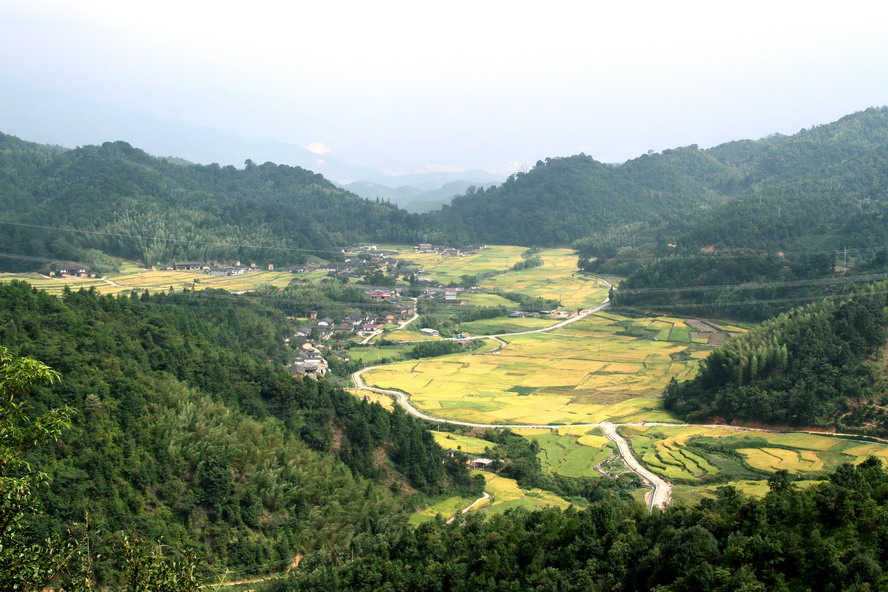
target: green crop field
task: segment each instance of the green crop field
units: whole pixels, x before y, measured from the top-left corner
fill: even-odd
[[[614,454],[613,445],[603,437],[592,434],[588,435],[584,441],[578,436],[562,434],[556,434],[544,429],[543,433],[529,434],[522,434],[530,440],[536,442],[540,448],[538,455],[543,466],[549,472],[568,477],[591,477],[596,478],[602,475],[593,469],[597,463],[606,459]],[[597,433],[597,430],[586,428],[587,431]]]
[[[507,333],[513,333],[544,328],[554,325],[559,321],[548,318],[519,318],[497,317],[493,318],[461,323],[459,328],[463,334],[474,335],[493,335]]]
[[[405,352],[410,350],[415,345],[407,343],[402,344],[388,345],[375,345],[363,346],[355,345],[351,346],[348,352],[349,357],[353,360],[359,360],[368,366],[373,365],[386,358],[392,359],[398,357]]]
[[[464,292],[460,294],[460,298],[470,305],[480,307],[496,307],[515,308],[517,304],[513,301],[496,294],[480,292]]]
[[[713,428],[694,426],[681,427],[659,426],[626,426],[620,430],[630,441],[634,452],[651,470],[671,479],[689,484],[724,483],[735,480],[750,481],[750,477],[785,470],[804,479],[811,479],[833,470],[843,462],[860,463],[870,455],[888,459],[888,445],[868,443],[822,435],[797,433],[773,433],[723,427]],[[734,450],[733,455],[698,446],[692,438],[697,436],[704,437],[707,443]]]

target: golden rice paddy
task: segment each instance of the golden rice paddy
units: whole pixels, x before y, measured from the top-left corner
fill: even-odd
[[[22,280],[37,288],[52,294],[61,294],[65,287],[74,290],[95,288],[99,293],[108,294],[129,293],[133,291],[166,291],[171,288],[175,291],[214,288],[237,292],[253,290],[266,285],[277,287],[285,287],[296,277],[292,272],[256,271],[237,276],[213,276],[203,272],[134,270],[130,269],[123,273],[109,274],[101,278],[52,278],[38,274],[0,274],[0,281]]]
[[[670,420],[660,404],[660,393],[671,378],[686,379],[696,372],[697,362],[706,352],[686,342],[675,343],[625,334],[626,328],[636,321],[609,314],[598,314],[556,331],[506,337],[507,345],[494,354],[486,350],[394,364],[365,372],[365,380],[373,386],[398,389],[409,393],[413,404],[425,411],[445,418],[483,423],[523,423],[556,424],[596,423],[601,421]],[[661,320],[674,329],[677,319]],[[657,319],[642,319],[640,324],[647,325]]]

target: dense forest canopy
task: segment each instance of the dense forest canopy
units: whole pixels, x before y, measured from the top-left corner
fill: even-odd
[[[884,568],[888,546],[888,475],[878,460],[872,458],[858,466],[844,465],[819,485],[799,491],[784,471],[769,481],[770,491],[762,500],[746,497],[729,485],[719,489],[716,499],[707,499],[694,506],[678,506],[650,514],[641,506],[607,498],[583,510],[514,511],[486,519],[475,514],[450,524],[432,521],[416,529],[394,528],[380,535],[358,535],[346,546],[312,556],[285,581],[268,586],[269,592],[405,590],[418,591],[532,590],[569,592],[654,590],[661,592],[751,592],[805,590],[858,591],[881,589],[885,586]]]
[[[121,141],[66,151],[32,144],[0,134],[0,222],[5,222],[0,238],[0,253],[19,256],[0,260],[6,270],[38,268],[48,258],[84,262],[98,268],[113,264],[104,255],[140,260],[146,265],[167,264],[175,260],[228,261],[240,260],[282,265],[303,262],[308,254],[317,253],[330,260],[346,244],[367,239],[406,243],[418,242],[417,217],[391,205],[358,198],[308,170],[284,165],[247,163],[245,168],[175,164],[149,155]]]
[[[347,540],[357,532],[373,532],[403,518],[406,500],[415,495],[435,495],[447,490],[471,495],[479,490],[463,464],[446,456],[423,425],[400,410],[390,413],[319,380],[294,380],[283,368],[290,355],[282,339],[289,329],[284,316],[255,302],[213,291],[114,297],[84,291],[67,293],[60,300],[18,282],[0,284],[0,343],[16,355],[42,360],[61,373],[62,381],[35,389],[23,400],[35,416],[65,405],[77,411],[71,426],[54,445],[34,450],[26,459],[50,476],[52,486],[39,489],[42,512],[27,525],[30,538],[41,540],[89,517],[97,550],[114,550],[121,531],[164,543],[180,555],[193,548],[204,556],[203,569],[249,573],[275,571],[289,565],[294,556]],[[95,565],[97,581],[114,583],[117,572],[113,552]]]
[[[888,328],[888,282],[861,286],[850,286],[834,297],[798,308],[763,323],[744,335],[730,340],[709,355],[701,364],[701,372],[692,380],[681,383],[673,381],[666,390],[664,406],[691,420],[705,420],[715,417],[730,421],[742,420],[769,424],[836,428],[884,436],[888,435],[888,420],[884,408],[884,392],[879,388],[881,376],[874,361],[884,347]]]

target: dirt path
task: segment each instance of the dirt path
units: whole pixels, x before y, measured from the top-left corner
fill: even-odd
[[[448,524],[454,521],[457,515],[466,513],[470,511],[477,506],[482,504],[493,497],[488,493],[483,491],[483,495],[465,507],[460,510],[460,512],[449,519],[445,522]]]

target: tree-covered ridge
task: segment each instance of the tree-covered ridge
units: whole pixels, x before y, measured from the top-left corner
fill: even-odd
[[[717,248],[763,248],[787,251],[802,248],[826,248],[883,246],[888,237],[883,218],[886,187],[883,172],[888,158],[888,108],[871,108],[826,125],[816,126],[793,135],[732,142],[704,150],[691,146],[641,156],[620,165],[606,165],[584,155],[542,160],[529,172],[514,175],[501,187],[468,192],[430,219],[475,241],[549,245],[561,245],[590,236],[596,241],[612,227],[641,224],[625,236],[619,246],[631,246],[652,240],[660,248],[671,242],[694,250],[712,245]],[[878,224],[867,223],[869,237],[855,235],[856,222],[876,217]]]
[[[750,592],[807,590],[854,591],[884,589],[888,542],[888,475],[878,460],[872,458],[858,466],[843,465],[823,483],[803,491],[796,488],[784,471],[770,479],[770,492],[761,500],[740,495],[732,486],[720,488],[716,499],[707,499],[694,506],[672,506],[662,512],[648,513],[642,506],[609,499],[595,502],[582,511],[513,511],[486,519],[474,514],[447,525],[440,521],[429,522],[414,530],[401,528],[381,534],[356,536],[348,546],[308,558],[287,581],[268,586],[268,592],[299,591],[446,590],[455,592],[485,590],[617,591],[702,592]]]
[[[18,355],[44,360],[63,375],[60,383],[33,391],[26,401],[35,415],[66,405],[78,411],[72,426],[55,445],[32,454],[29,461],[52,477],[52,485],[39,493],[44,512],[30,524],[30,535],[37,541],[89,516],[99,549],[119,543],[119,531],[133,532],[149,540],[161,540],[178,553],[195,548],[205,556],[204,566],[215,571],[230,568],[242,573],[269,572],[287,567],[295,555],[347,540],[356,532],[375,531],[403,517],[403,497],[417,491],[435,495],[448,486],[471,495],[477,487],[462,464],[447,458],[421,423],[401,411],[390,413],[375,404],[368,404],[323,381],[295,380],[282,370],[288,354],[282,338],[288,331],[284,316],[221,292],[166,294],[134,298],[102,296],[89,292],[70,292],[60,300],[16,282],[0,285],[0,342]],[[112,582],[117,569],[112,562],[97,562],[99,581]]]
[[[831,253],[788,255],[743,248],[712,252],[702,251],[634,262],[634,271],[619,284],[619,289],[612,291],[612,301],[616,306],[666,310],[694,316],[703,315],[757,320],[767,319],[792,306],[794,302],[821,298],[825,291],[845,281],[845,277],[834,273],[835,259]],[[585,268],[596,269],[595,261],[586,261]]]
[[[586,155],[546,159],[526,173],[512,175],[503,185],[485,190],[476,190],[454,199],[450,206],[429,216],[430,221],[470,240],[506,244],[539,245],[564,245],[589,234],[606,231],[610,226],[638,222],[653,224],[685,217],[687,213],[717,198],[706,179],[719,179],[729,172],[717,161],[694,147],[666,151],[662,154],[644,156],[621,166],[605,165]]]
[[[877,389],[879,374],[873,361],[885,346],[888,303],[888,283],[848,288],[843,295],[798,308],[767,321],[742,336],[729,340],[701,362],[701,370],[697,377],[684,383],[672,382],[667,388],[664,401],[666,407],[691,420],[719,417],[729,421],[740,420],[784,425],[833,427],[878,435],[888,435],[888,417],[884,409],[884,393]]]
[[[1,220],[25,225],[4,225],[0,240],[0,252],[40,258],[93,262],[97,255],[91,249],[115,256],[141,260],[147,265],[177,260],[218,261],[241,260],[290,265],[304,260],[308,252],[336,251],[349,242],[374,239],[406,243],[417,242],[417,217],[388,204],[361,199],[333,185],[321,176],[301,168],[267,163],[258,166],[248,161],[245,168],[173,164],[167,160],[154,158],[122,141],[64,151],[38,147],[9,136],[0,136],[0,205],[4,206]],[[8,269],[29,269],[35,266],[29,262],[5,259],[1,262]]]

